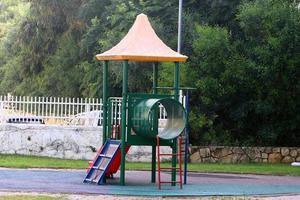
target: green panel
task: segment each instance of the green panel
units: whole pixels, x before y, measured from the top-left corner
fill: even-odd
[[[159,124],[153,121],[158,121],[158,116],[154,116],[154,110],[158,108],[158,101],[159,103],[160,99],[149,98],[151,99],[145,99],[141,101],[136,105],[135,106],[133,112],[133,116],[131,120],[133,129],[136,133],[142,135],[146,137],[150,137],[155,138],[158,133],[158,126],[155,125]]]
[[[144,136],[128,134],[127,136],[127,140],[126,145],[144,146],[152,146],[157,144],[155,138],[144,137]],[[161,140],[160,142],[160,146],[170,146],[170,148],[173,144],[173,140]]]
[[[173,97],[174,96],[167,95],[147,94],[130,94],[129,97],[128,134],[129,135],[134,135],[134,134],[145,137],[146,140],[154,139],[158,135],[160,138],[168,140],[176,137],[182,132],[185,127],[186,119],[186,115],[185,110],[181,104],[177,101],[169,97]],[[163,129],[158,129],[158,116],[155,111],[158,109],[158,104],[162,104],[165,108],[167,113],[166,125]]]

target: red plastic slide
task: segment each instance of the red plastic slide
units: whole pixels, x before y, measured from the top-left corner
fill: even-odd
[[[117,153],[114,158],[114,160],[112,160],[112,162],[109,167],[106,173],[106,177],[112,177],[112,175],[116,173],[118,170],[120,166],[121,160],[121,150],[120,148],[117,152]],[[93,161],[89,161],[88,163],[88,167],[86,169],[87,174],[91,168],[93,165],[93,164],[99,155],[102,150],[103,146],[97,151],[97,153]],[[126,155],[128,151],[129,151],[130,147],[131,146],[127,146],[126,149]]]

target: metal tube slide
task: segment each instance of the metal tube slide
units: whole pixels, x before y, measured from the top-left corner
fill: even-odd
[[[186,115],[185,110],[181,104],[177,101],[173,99],[169,98],[152,98],[148,99],[145,99],[138,103],[134,108],[132,121],[133,129],[136,134],[142,135],[148,137],[154,138],[158,135],[161,139],[171,139],[175,138],[184,130],[186,122]],[[158,129],[155,125],[158,120],[158,115],[154,116],[155,111],[158,107],[159,104],[163,105],[166,111],[167,115],[166,124],[162,129]]]

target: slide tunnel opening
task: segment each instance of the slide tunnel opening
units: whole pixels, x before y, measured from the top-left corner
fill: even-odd
[[[182,133],[185,127],[186,123],[186,115],[184,107],[177,101],[171,98],[157,99],[152,98],[143,100],[137,104],[134,108],[134,114],[132,120],[133,128],[136,133],[143,136],[150,137],[154,138],[154,137],[158,136],[163,139],[171,139],[175,138]],[[164,122],[159,125],[159,114],[158,116],[159,110],[159,105],[162,105],[166,114],[166,118],[162,120]]]

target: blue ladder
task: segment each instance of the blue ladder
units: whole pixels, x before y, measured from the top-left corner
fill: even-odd
[[[101,151],[90,170],[89,171],[83,182],[86,183],[95,183],[99,184],[104,183],[104,177],[119,149],[121,144],[121,140],[107,140],[103,147]]]

